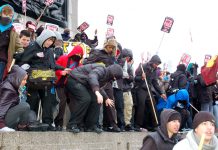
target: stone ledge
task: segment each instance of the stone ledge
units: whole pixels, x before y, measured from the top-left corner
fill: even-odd
[[[128,132],[118,133],[104,132],[100,134],[93,133],[89,132],[83,132],[78,134],[74,134],[69,132],[10,132],[8,133],[0,133],[0,150],[57,150],[137,150],[141,147],[143,138],[148,134],[145,132]]]

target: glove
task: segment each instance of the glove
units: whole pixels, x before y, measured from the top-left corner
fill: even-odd
[[[28,70],[30,67],[30,65],[28,64],[24,64],[20,67],[24,69],[24,70]]]

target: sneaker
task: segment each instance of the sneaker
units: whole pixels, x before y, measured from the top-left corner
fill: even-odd
[[[15,130],[11,128],[7,127],[4,127],[0,129],[0,132],[14,132]]]
[[[61,126],[57,126],[56,129],[56,131],[62,131],[63,129],[63,127]]]
[[[28,131],[47,131],[49,126],[49,125],[44,123],[34,122],[35,123],[30,123],[32,124],[28,125],[27,129],[28,127]]]
[[[129,124],[125,126],[125,130],[131,132],[135,131],[134,130],[134,128]]]
[[[120,128],[118,127],[114,127],[116,126],[112,127],[107,127],[107,131],[110,132],[121,132]]]
[[[80,130],[77,125],[74,125],[70,127],[67,127],[67,131],[75,133],[79,133],[80,131]]]
[[[97,127],[98,126],[94,126],[90,128],[88,128],[84,131],[87,132],[96,132],[98,134],[102,133],[104,131],[102,129]]]
[[[56,131],[56,128],[52,125],[50,124],[48,127],[47,131]]]

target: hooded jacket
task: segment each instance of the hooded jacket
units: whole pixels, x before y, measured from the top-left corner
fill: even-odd
[[[79,55],[81,58],[82,59],[84,52],[83,54],[83,50],[81,46],[77,45],[78,46],[75,46],[71,52],[67,55],[63,55],[60,57],[59,58],[56,62],[56,64],[61,66],[65,68],[69,68],[73,70],[75,68],[82,65],[81,62],[82,61],[77,62],[71,59],[73,57],[71,56]],[[56,84],[59,81],[62,76],[61,74],[62,70],[57,70],[56,73],[57,79]]]
[[[173,73],[171,74],[170,79],[170,83],[169,81],[170,87],[170,88],[175,89],[185,89],[187,84],[186,69],[185,65],[183,64],[181,64],[177,66],[177,70]]]
[[[103,65],[99,64],[86,64],[88,65],[81,66],[76,68],[70,72],[70,77],[67,79],[72,78],[75,80],[76,80],[87,87],[92,89],[93,92],[102,90],[101,91],[101,92],[104,98],[108,98],[107,94],[105,92],[101,87],[105,86],[108,82],[112,81],[114,78],[119,79],[123,77],[123,75],[122,68],[118,65],[116,64],[105,67]]]
[[[151,134],[146,136],[143,141],[143,145],[141,149],[142,150],[172,150],[172,149],[177,142],[178,142],[179,138],[176,134],[174,135],[170,138],[168,137],[167,124],[169,119],[172,115],[176,114],[180,115],[177,111],[170,109],[166,110],[165,110],[161,113],[160,120],[161,118],[161,123],[160,127],[158,127],[157,131],[152,133]],[[180,121],[181,123],[181,120]]]
[[[187,90],[185,89],[181,89],[183,90],[180,90],[174,94],[168,97],[166,107],[168,109],[175,108],[177,106],[182,105],[179,103],[185,104],[184,108],[186,108],[186,110],[189,106],[189,95]]]
[[[20,67],[16,65],[14,65],[11,70],[11,71],[8,75],[6,79],[1,83],[0,88],[0,124],[0,128],[4,127],[5,125],[5,123],[4,118],[8,110],[13,107],[19,104],[20,100],[19,98],[19,94],[18,90],[20,86],[22,81],[27,74],[27,72]]]
[[[158,77],[156,72],[156,68],[154,68],[152,67],[153,63],[158,64],[162,63],[161,62],[160,58],[158,57],[160,56],[154,55],[150,60],[148,63],[142,64],[142,67],[146,75],[147,82],[152,91],[156,92],[157,91],[160,95],[164,93],[164,92],[159,85],[158,81]],[[146,90],[147,90],[147,86],[146,85],[145,80],[142,80],[142,74],[143,72],[141,68],[141,64],[140,64],[135,73],[135,82],[137,87],[142,88]]]
[[[63,70],[64,68],[55,64],[55,61],[53,51],[51,48],[47,48],[43,47],[44,42],[49,38],[54,37],[54,38],[56,37],[54,33],[52,31],[48,30],[43,30],[39,37],[37,37],[36,41],[29,45],[24,52],[21,57],[21,60],[20,60],[22,64],[29,64],[31,69],[53,69],[57,70],[58,69]],[[44,57],[39,57],[38,58],[37,53],[40,53],[41,51],[44,55]]]
[[[190,130],[186,136],[186,138],[177,143],[173,148],[173,150],[196,150],[198,149],[198,145],[195,139],[194,132],[192,129],[191,132]],[[213,134],[212,141],[209,145],[203,145],[203,150],[218,150],[218,141],[216,136],[214,135]]]
[[[17,51],[18,53],[23,52],[23,47],[19,40],[19,36],[12,25],[13,21],[13,16],[12,18],[12,22],[9,24],[5,26],[2,26],[0,23],[0,30],[1,32],[5,32],[6,30],[10,30],[10,36],[9,43],[7,51],[7,57],[8,55],[6,66],[4,71],[4,75],[3,78],[5,78],[8,73],[8,71],[11,65],[13,58],[13,56]],[[13,7],[10,6],[11,5],[5,4],[7,5],[2,5],[0,8],[0,13],[1,13],[3,8],[6,6],[12,7],[10,8],[14,11]],[[5,39],[0,39],[3,40]]]

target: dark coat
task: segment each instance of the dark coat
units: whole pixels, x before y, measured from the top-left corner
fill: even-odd
[[[171,88],[174,89],[185,89],[187,84],[187,78],[185,72],[178,70],[177,71],[171,74],[170,79],[170,83],[169,83]]]
[[[0,124],[0,128],[4,127],[5,125],[4,119],[6,114],[9,109],[19,104],[20,100],[19,98],[19,94],[18,90],[20,86],[21,82],[27,74],[26,71],[19,67],[15,65],[16,66],[13,66],[11,71],[8,75],[6,79],[1,83],[0,88]]]
[[[39,37],[37,37],[36,41],[32,43],[27,47],[22,55],[20,60],[21,62],[21,64],[26,64],[26,63],[30,65],[30,68],[41,69],[52,69],[59,70],[57,69],[63,70],[64,68],[55,64],[54,54],[52,49],[50,48],[43,48],[43,44],[47,39],[51,37],[55,37],[55,35],[53,32],[46,30],[42,32]],[[38,58],[37,53],[42,52],[44,55],[44,57],[39,57]]]
[[[93,92],[98,91],[100,91],[100,88],[104,86],[109,82],[113,80],[114,78],[118,79],[122,78],[123,74],[122,69],[119,65],[115,64],[108,67],[104,67],[103,65],[99,64],[86,64],[88,65],[81,66],[76,68],[70,72],[70,76],[67,79],[72,78],[78,81],[82,84],[89,88],[91,88]],[[108,98],[106,94],[102,88],[101,90],[101,94],[102,92],[103,97]]]
[[[206,85],[203,79],[201,74],[200,73],[197,77],[197,85],[196,83],[197,96],[198,100],[201,104],[204,103],[212,102],[213,101],[212,94],[212,85],[210,86],[206,86]]]
[[[142,150],[172,150],[175,144],[178,142],[179,138],[177,135],[173,135],[170,139],[168,136],[167,127],[166,128],[169,118],[174,114],[179,114],[178,112],[171,109],[167,110],[166,110],[161,113],[161,123],[160,127],[158,127],[157,131],[152,133],[151,134],[146,136],[143,141],[143,145],[141,149]],[[180,121],[181,123],[181,118]]]
[[[156,71],[157,70],[152,67],[153,62],[150,62],[143,64],[143,69],[146,75],[146,77],[148,85],[152,90],[152,91],[155,90],[159,93],[157,94],[162,94],[165,92],[163,91],[162,91],[158,83],[158,79]],[[143,81],[142,78],[142,73],[141,64],[140,64],[136,71],[135,76],[135,81],[136,87],[142,88],[146,90],[147,90],[146,84],[144,79]]]

